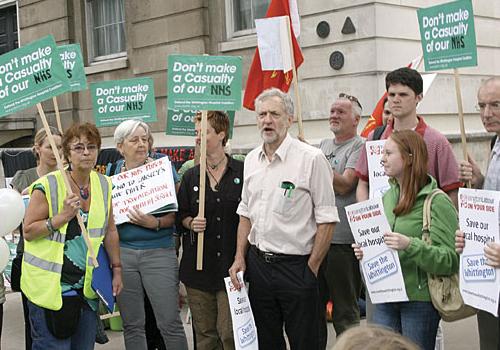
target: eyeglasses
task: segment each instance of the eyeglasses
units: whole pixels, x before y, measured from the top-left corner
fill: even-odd
[[[76,153],[80,154],[84,153],[85,149],[90,153],[93,152],[97,151],[98,147],[96,144],[90,144],[86,145],[82,144],[77,144],[72,147],[70,149]]]
[[[485,110],[488,105],[490,109],[490,111],[495,112],[495,113],[500,112],[500,101],[495,101],[487,103],[481,102],[480,102],[475,106],[477,111],[483,111]]]
[[[345,93],[340,93],[339,96],[339,98],[345,98],[352,102],[358,103],[357,104],[362,110],[362,106],[359,101],[355,96],[349,95]]]

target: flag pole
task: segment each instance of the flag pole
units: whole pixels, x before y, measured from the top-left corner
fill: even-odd
[[[73,192],[64,168],[59,152],[55,143],[53,135],[51,131],[44,112],[41,103],[37,103],[37,107],[42,123],[47,135],[47,138],[51,147],[57,163],[57,166],[61,173],[68,194],[72,194]],[[83,222],[80,212],[77,212],[77,220],[81,229],[81,233],[87,246],[91,260],[95,268],[99,266],[96,257],[95,253],[89,238],[88,233]]]
[[[298,138],[304,141],[304,130],[302,117],[300,96],[299,92],[298,79],[295,60],[292,42],[292,36],[291,25],[289,16],[285,16],[286,20],[286,24],[288,36],[288,48],[290,53],[292,65],[293,79],[294,90],[296,103],[297,108],[296,108],[298,127]]]
[[[200,162],[199,199],[199,203],[198,217],[205,217],[205,200],[206,178],[206,144],[207,122],[207,110],[202,110],[201,129],[201,134],[200,157]],[[203,262],[204,240],[204,232],[199,232],[197,235],[197,251],[196,270],[203,270]]]

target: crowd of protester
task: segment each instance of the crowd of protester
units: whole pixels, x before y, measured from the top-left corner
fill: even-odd
[[[101,142],[99,130],[90,123],[72,125],[63,135],[52,129],[55,141],[65,159],[65,170],[58,169],[44,130],[37,133],[33,149],[38,161],[36,168],[17,172],[12,183],[15,190],[31,196],[21,228],[22,237],[17,251],[24,313],[26,349],[93,349],[100,324],[97,295],[91,287],[93,268],[88,246],[96,252],[105,248],[111,264],[113,289],[123,321],[125,348],[133,350],[153,348],[184,349],[189,348],[180,316],[179,283],[185,284],[193,325],[196,350],[235,348],[230,308],[223,278],[229,276],[236,289],[242,288],[236,274],[244,271],[261,349],[325,349],[327,341],[326,301],[333,300],[333,326],[338,338],[334,349],[434,349],[441,318],[430,297],[426,274],[451,275],[457,272],[465,235],[458,229],[457,190],[469,181],[474,187],[500,191],[500,138],[494,141],[485,177],[473,158],[458,163],[446,138],[417,115],[416,107],[422,99],[423,81],[418,71],[402,67],[386,76],[387,101],[384,106],[385,125],[371,132],[367,140],[386,139],[381,161],[390,184],[383,197],[384,210],[392,231],[384,233],[384,243],[398,253],[408,301],[371,304],[367,294],[367,326],[360,326],[359,302],[363,286],[358,260],[363,258],[363,248],[355,244],[345,213],[345,206],[368,199],[370,187],[366,149],[357,129],[363,109],[359,98],[341,92],[330,107],[329,126],[333,136],[323,140],[318,148],[289,135],[294,115],[293,98],[277,89],[266,90],[255,100],[256,123],[263,142],[241,161],[233,158],[225,149],[229,134],[229,118],[225,112],[209,111],[206,138],[206,174],[201,174],[200,163],[192,162],[183,169],[182,181],[172,167],[178,202],[178,212],[148,214],[129,207],[128,222],[114,225],[111,178],[94,171]],[[110,177],[152,162],[159,157],[153,153],[153,138],[148,124],[129,119],[115,128],[114,141],[123,158],[107,168]],[[500,78],[484,80],[478,92],[478,109],[486,131],[500,135]],[[477,316],[481,350],[499,349],[499,318],[480,310]],[[431,208],[431,246],[421,240],[423,201],[437,187],[445,191],[436,197]],[[484,253],[489,266],[500,267],[500,243],[487,243]],[[147,316],[153,317],[161,345],[147,345]],[[204,270],[196,269],[198,237],[204,231]],[[200,176],[206,177],[205,214],[199,216]],[[201,141],[201,113],[195,117],[196,143]],[[82,235],[81,224],[89,232],[89,242]]]

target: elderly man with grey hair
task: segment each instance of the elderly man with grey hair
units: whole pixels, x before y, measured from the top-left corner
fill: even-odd
[[[120,241],[121,260],[123,267],[123,290],[117,299],[123,321],[125,345],[126,349],[147,349],[145,326],[144,290],[150,300],[155,316],[157,325],[167,349],[187,349],[187,342],[180,316],[178,302],[179,281],[178,276],[178,266],[174,235],[175,213],[147,214],[137,209],[129,208],[129,222],[117,225]],[[108,169],[108,175],[112,175],[139,167],[153,161],[149,156],[152,143],[152,137],[148,125],[141,121],[135,120],[126,120],[115,129],[114,138],[117,148],[124,158]],[[174,182],[178,182],[177,174],[173,171]]]
[[[358,181],[355,170],[356,165],[364,140],[356,133],[362,111],[361,104],[357,98],[342,92],[330,107],[329,125],[334,137],[323,139],[319,146],[329,162],[334,174],[332,183],[336,196],[336,203],[339,210],[340,222],[336,225],[335,234],[331,242],[325,263],[326,267],[326,280],[329,292],[325,291],[329,298],[334,301],[333,325],[338,336],[348,328],[359,324],[360,315],[358,304],[358,300],[362,284],[358,261],[355,256],[351,246],[354,240],[346,215],[344,208],[349,205],[356,203],[356,188]]]
[[[500,191],[500,77],[491,77],[483,82],[478,90],[477,101],[477,110],[479,111],[482,122],[486,131],[495,133],[495,138],[492,142],[492,147],[487,170],[485,175],[482,174],[480,169],[476,162],[469,156],[468,161],[462,161],[459,167],[459,179],[466,183],[470,181],[473,188],[497,191]],[[480,309],[477,316],[480,345],[480,350],[495,349],[500,349],[500,318]],[[500,242],[490,242],[484,246],[484,254],[487,264],[494,268],[500,268]],[[462,253],[465,243],[464,235],[462,231],[457,231],[456,244],[457,252]]]
[[[258,333],[259,349],[286,349],[283,331],[284,325],[291,349],[317,349],[319,345],[319,299],[318,276],[320,266],[327,252],[338,216],[332,184],[331,167],[322,152],[318,149],[292,138],[287,132],[293,121],[293,102],[289,95],[277,89],[268,89],[256,98],[257,125],[264,143],[249,153],[245,160],[244,179],[241,200],[237,212],[240,216],[235,260],[230,270],[231,281],[237,289],[241,287],[236,274],[243,270],[250,284],[249,295]]]

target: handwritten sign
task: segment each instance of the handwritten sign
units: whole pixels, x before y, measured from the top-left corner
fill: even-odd
[[[363,258],[360,262],[365,279],[366,285],[373,304],[391,302],[408,301],[401,269],[398,252],[388,248],[384,242],[383,233],[391,231],[385,215],[381,198],[375,198],[348,206],[345,208],[350,227],[356,243],[360,246],[363,251]]]
[[[177,211],[177,203],[171,163],[166,156],[155,161],[142,166],[116,175],[111,177],[113,185],[112,197],[114,218],[117,225],[129,221],[128,212],[129,208],[138,209],[145,213]]]
[[[246,287],[243,280],[243,272],[240,271],[237,275],[237,277],[242,287],[239,292],[234,287],[229,277],[224,278],[225,285],[229,301],[231,315],[233,327],[233,333],[235,345],[235,348],[239,350],[242,349],[258,350],[258,343],[257,330],[253,316]]]
[[[500,288],[500,269],[489,266],[484,255],[484,246],[490,242],[499,242],[499,214],[500,192],[459,188],[459,218],[460,228],[464,233],[466,245],[460,257],[460,290],[465,303],[479,309],[484,310],[498,317],[498,308]]]
[[[389,189],[389,177],[385,173],[384,168],[381,163],[383,152],[383,150],[386,140],[377,140],[375,141],[367,141],[365,145],[367,157],[369,174],[369,197],[370,199],[382,197],[385,192]]]

